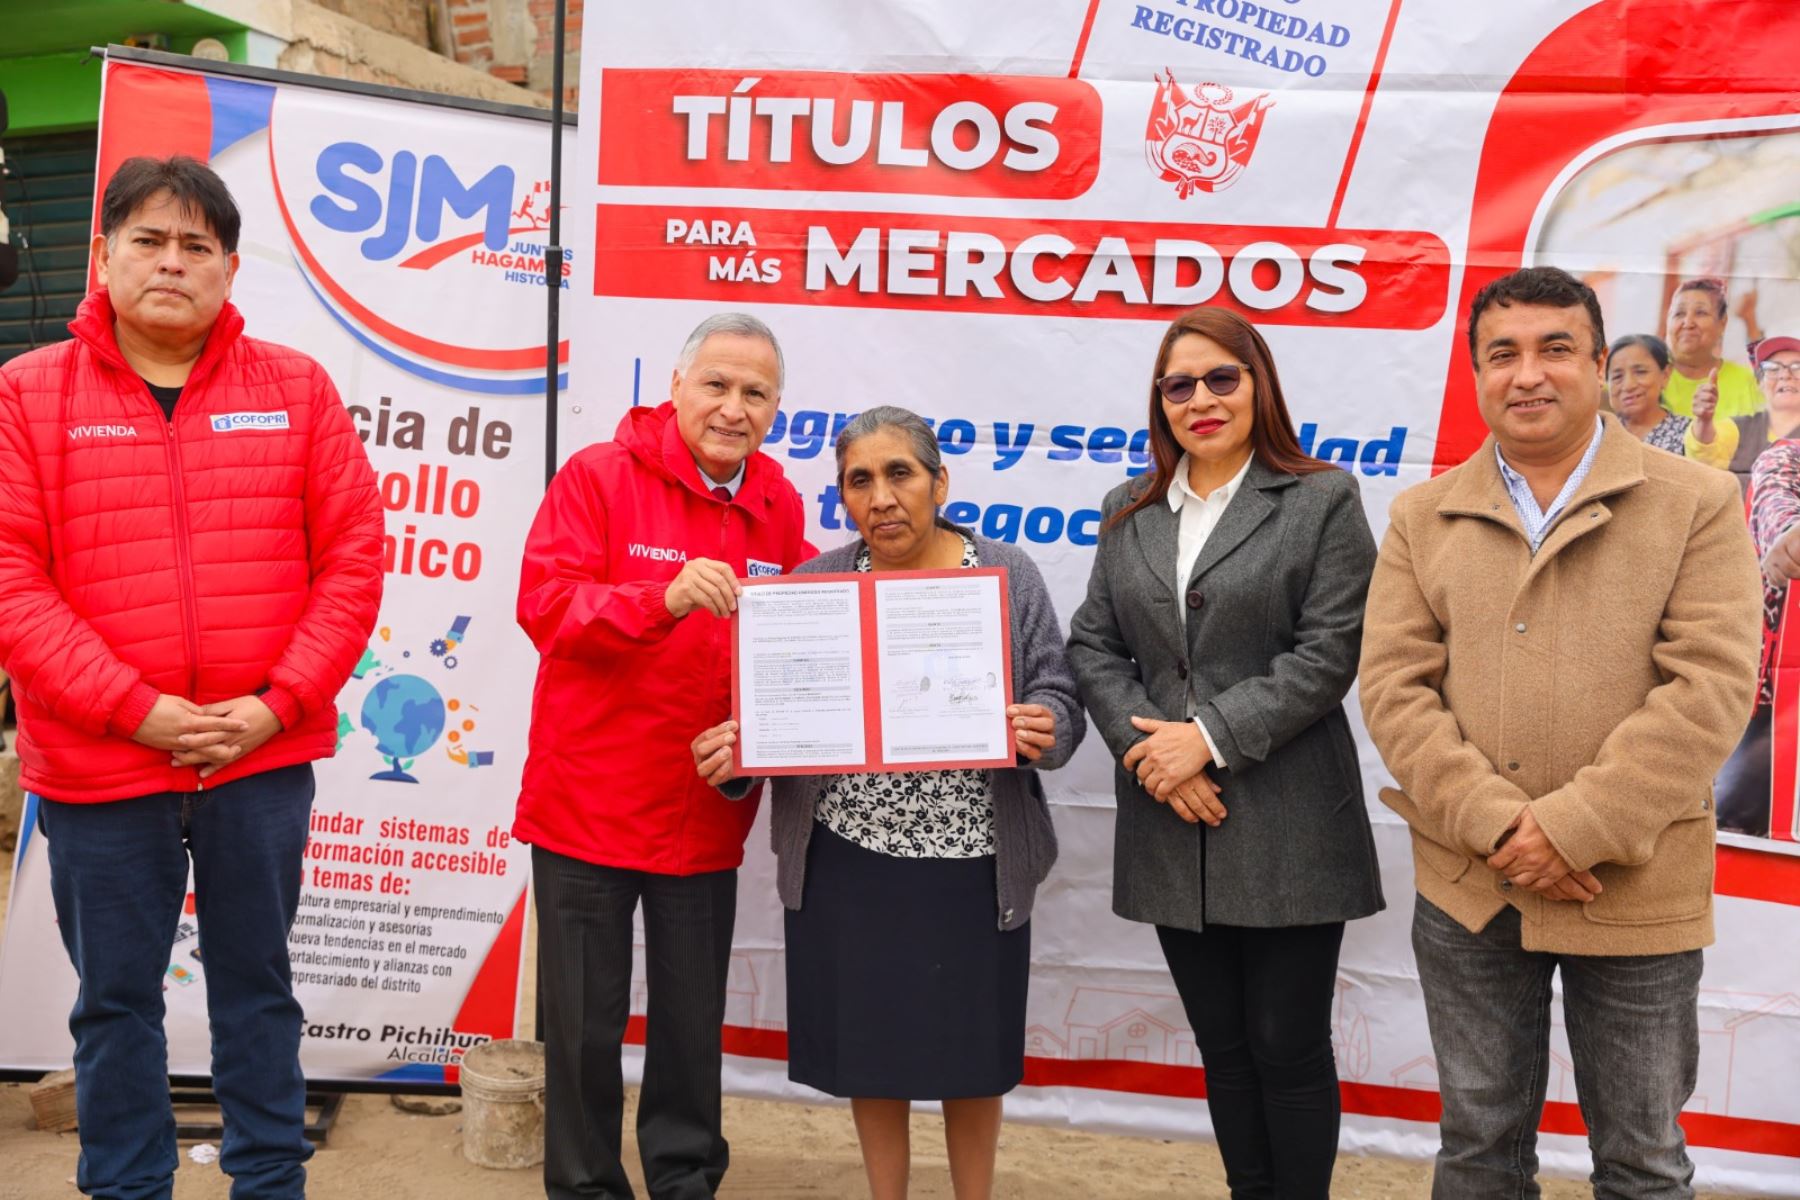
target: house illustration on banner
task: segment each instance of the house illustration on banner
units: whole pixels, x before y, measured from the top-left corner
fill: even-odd
[[[1761,1006],[1725,1021],[1724,1030],[1730,1045],[1724,1100],[1714,1111],[1730,1114],[1733,1087],[1738,1081],[1738,1072],[1768,1072],[1773,1064],[1792,1063],[1796,1030],[1800,1025],[1800,995],[1788,993],[1768,998]],[[1756,1115],[1764,1120],[1800,1125],[1800,1090],[1788,1079],[1780,1086],[1747,1088],[1759,1101]]]
[[[1434,1092],[1439,1091],[1439,1079],[1435,1059],[1430,1055],[1421,1055],[1388,1072],[1393,1086],[1403,1088]]]
[[[1174,993],[1146,993],[1087,987],[1076,988],[1066,1015],[1064,1043],[1071,1058],[1142,1062],[1181,1066],[1199,1066],[1199,1055],[1191,1032],[1180,1019],[1181,1005]]]
[[[1068,1044],[1062,1036],[1042,1024],[1033,1024],[1026,1030],[1025,1043],[1025,1052],[1028,1057],[1051,1059],[1065,1059],[1069,1057]]]

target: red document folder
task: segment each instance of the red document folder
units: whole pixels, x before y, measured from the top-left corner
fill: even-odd
[[[740,728],[733,750],[734,768],[739,776],[892,772],[1011,767],[1016,765],[1014,742],[1004,709],[1013,703],[1009,594],[1006,568],[973,568],[941,571],[847,573],[780,576],[739,580],[746,593],[732,622],[732,716]],[[883,753],[888,740],[883,723],[883,695],[893,696],[900,683],[883,679],[877,589],[881,584],[939,579],[969,581],[993,577],[1001,651],[991,686],[1001,693],[990,736],[983,738],[1000,751],[981,753],[983,747],[970,746],[968,754],[960,754],[956,746],[940,747],[927,754]],[[853,660],[860,665],[861,747],[857,754],[844,744],[817,748],[823,760],[788,766],[772,762],[768,755],[746,762],[747,748],[758,741],[755,712],[745,712],[746,648],[743,644],[742,608],[752,589],[772,587],[808,587],[822,585],[854,585],[860,647]],[[979,679],[957,684],[967,688],[988,687],[985,671]],[[940,691],[940,703],[950,703],[950,697]]]

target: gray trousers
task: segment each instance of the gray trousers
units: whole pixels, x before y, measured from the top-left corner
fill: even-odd
[[[1594,1166],[1591,1178],[1596,1200],[1693,1200],[1693,1169],[1677,1117],[1695,1088],[1698,1058],[1698,991],[1702,968],[1701,951],[1630,957],[1563,955],[1522,950],[1519,912],[1508,905],[1477,935],[1418,895],[1412,932],[1442,1093],[1441,1145],[1434,1175],[1432,1200],[1527,1200],[1538,1197],[1536,1139],[1548,1085],[1553,972],[1561,971],[1564,1012],[1579,1104],[1589,1137]]]

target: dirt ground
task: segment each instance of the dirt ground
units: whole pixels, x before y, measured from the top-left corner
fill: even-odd
[[[385,1096],[352,1096],[326,1146],[311,1161],[309,1194],[317,1200],[521,1200],[544,1195],[537,1169],[495,1172],[471,1165],[461,1155],[461,1116],[425,1117],[399,1112]],[[1132,1200],[1178,1196],[1190,1200],[1227,1200],[1220,1161],[1213,1145],[1100,1135],[1008,1123],[1001,1136],[996,1200]],[[727,1098],[724,1123],[733,1147],[732,1167],[719,1194],[722,1200],[775,1200],[792,1197],[849,1200],[867,1195],[848,1110]],[[0,1200],[75,1199],[76,1137],[33,1132],[23,1087],[0,1085]],[[1333,1195],[1338,1200],[1410,1200],[1428,1195],[1429,1168],[1388,1159],[1345,1157],[1339,1161]],[[922,1114],[914,1116],[914,1196],[920,1200],[952,1200],[940,1119]],[[226,1200],[229,1182],[216,1166],[191,1162],[186,1143],[175,1187],[175,1200]],[[1573,1200],[1590,1194],[1584,1185],[1552,1180],[1544,1189],[1545,1200]],[[627,1113],[627,1158],[635,1186],[642,1186],[629,1133],[633,1117]]]
[[[501,1172],[475,1167],[461,1156],[462,1116],[423,1116],[402,1112],[385,1095],[349,1097],[328,1141],[311,1162],[309,1194],[317,1200],[511,1200],[544,1195],[537,1169]],[[1227,1200],[1221,1163],[1211,1143],[1171,1142],[1008,1123],[1001,1132],[997,1200],[1125,1200],[1177,1196],[1190,1200]],[[777,1200],[790,1197],[850,1200],[867,1195],[849,1109],[727,1098],[724,1129],[733,1146],[732,1166],[720,1193],[722,1200]],[[35,1131],[24,1085],[0,1085],[0,1200],[74,1200],[78,1140],[75,1134],[58,1135]],[[1429,1167],[1390,1159],[1346,1156],[1339,1160],[1333,1194],[1337,1200],[1408,1200],[1429,1195]],[[918,1200],[952,1200],[941,1118],[921,1113],[913,1118],[914,1175],[912,1193]],[[192,1162],[185,1142],[175,1188],[175,1200],[226,1200],[230,1183],[216,1165]],[[0,844],[17,816],[6,787],[10,755],[0,756]],[[1573,1200],[1590,1194],[1585,1186],[1571,1181],[1548,1181],[1545,1200]],[[643,1188],[626,1113],[627,1159],[635,1187]],[[4,919],[6,878],[0,878],[0,920]],[[530,1012],[532,998],[525,996],[520,1009]]]

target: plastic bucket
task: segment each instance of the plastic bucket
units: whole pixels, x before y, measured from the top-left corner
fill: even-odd
[[[463,1148],[465,1157],[478,1166],[499,1169],[516,1169],[538,1165],[544,1160],[544,1121],[545,1055],[541,1042],[507,1039],[485,1043],[467,1050],[460,1063],[460,1081],[463,1097]]]

